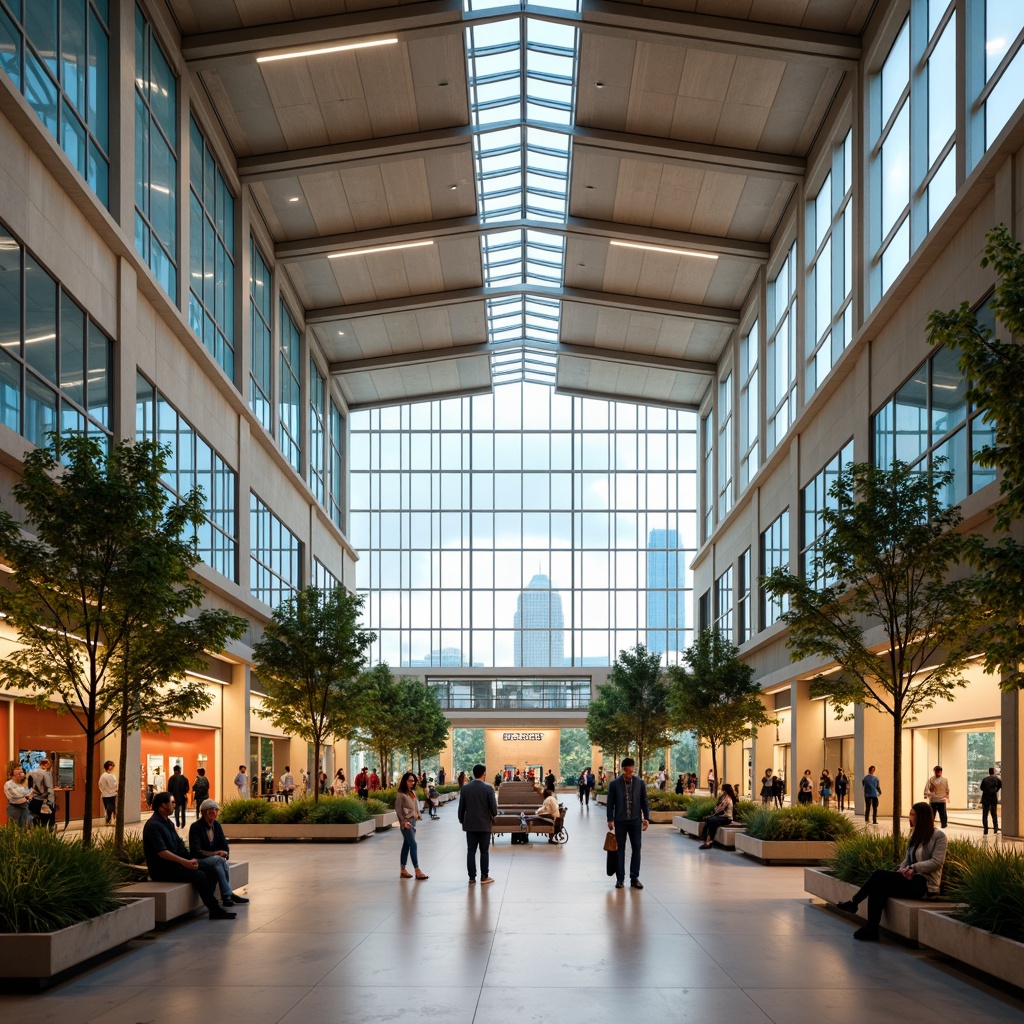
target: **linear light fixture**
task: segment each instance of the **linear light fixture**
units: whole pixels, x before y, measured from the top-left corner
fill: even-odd
[[[328,259],[335,259],[370,254],[381,253],[435,245],[433,240],[420,241],[381,246],[369,248],[345,251],[328,254]]]
[[[295,58],[309,57],[333,53],[397,44],[399,40],[395,37],[390,38],[342,44],[312,49],[265,55],[257,58],[256,63],[264,63]]]
[[[648,251],[713,260],[718,260],[718,254],[646,244],[615,240],[610,240],[610,246]]]

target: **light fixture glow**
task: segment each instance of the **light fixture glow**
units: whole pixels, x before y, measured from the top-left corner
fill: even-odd
[[[372,40],[354,43],[349,43],[320,48],[265,55],[257,58],[256,63],[264,63],[295,58],[309,57],[321,55],[390,45],[398,43],[398,38],[385,38],[387,39]]]
[[[420,241],[381,246],[370,248],[353,250],[328,254],[328,259],[334,259],[355,256],[387,252],[420,247],[431,246],[434,244],[433,240]]]
[[[295,203],[299,202],[299,197],[295,196],[296,197],[290,197],[288,200],[289,203]]]
[[[694,251],[690,250],[616,240],[610,240],[610,246],[649,251],[681,256],[685,256],[718,261],[718,254]]]

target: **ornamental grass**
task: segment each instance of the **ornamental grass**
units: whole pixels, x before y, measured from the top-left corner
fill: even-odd
[[[760,807],[744,820],[747,826],[747,835],[765,841],[835,841],[854,836],[857,830],[849,818],[837,811],[815,805],[806,805],[771,809]]]

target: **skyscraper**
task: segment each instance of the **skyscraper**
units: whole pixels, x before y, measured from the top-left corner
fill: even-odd
[[[679,543],[677,530],[654,529],[649,532],[647,559],[647,630],[646,645],[648,650],[661,654],[682,649],[684,643],[685,613],[679,567]]]
[[[559,667],[564,665],[564,621],[560,594],[552,590],[548,575],[536,574],[517,600],[517,610],[514,617],[514,666]]]

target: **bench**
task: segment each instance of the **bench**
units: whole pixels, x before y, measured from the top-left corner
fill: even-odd
[[[119,892],[136,897],[152,898],[154,902],[154,915],[157,925],[165,925],[176,919],[192,913],[203,908],[203,904],[197,892],[188,882],[164,882],[146,881],[127,884],[121,888]],[[240,889],[248,883],[249,866],[247,862],[229,861],[229,866],[232,889]]]
[[[532,783],[519,782],[505,782],[497,789],[498,816],[493,819],[491,828],[492,836],[508,833],[514,836],[536,834],[552,837],[556,831],[556,825],[544,820],[536,818],[536,812],[541,800]],[[521,814],[527,817],[527,829],[523,832]]]
[[[746,826],[738,821],[732,824],[720,827],[716,834],[715,844],[729,849],[735,849],[735,835],[745,832]],[[682,833],[696,839],[703,839],[705,823],[691,820],[682,815],[676,815],[671,824]]]

